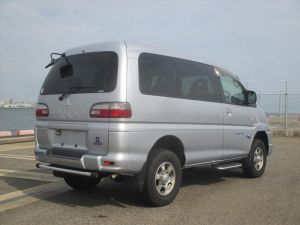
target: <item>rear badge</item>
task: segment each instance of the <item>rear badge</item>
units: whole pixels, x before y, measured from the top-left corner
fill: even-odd
[[[66,102],[66,106],[68,107],[71,106],[71,103],[69,98]]]
[[[102,145],[102,143],[99,136],[98,135],[95,139],[95,140],[94,144],[97,145]]]

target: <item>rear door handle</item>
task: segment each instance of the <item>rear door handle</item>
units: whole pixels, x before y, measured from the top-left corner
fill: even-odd
[[[232,115],[232,110],[230,108],[226,108],[225,111],[227,116],[231,117]]]

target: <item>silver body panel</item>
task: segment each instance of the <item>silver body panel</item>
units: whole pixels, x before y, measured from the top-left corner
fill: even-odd
[[[114,172],[122,174],[134,175],[141,171],[151,149],[160,138],[167,136],[177,137],[183,144],[186,161],[184,167],[189,167],[201,164],[212,163],[242,158],[248,155],[253,138],[258,131],[263,131],[268,135],[269,149],[268,153],[271,154],[272,150],[271,133],[264,113],[257,107],[240,106],[227,104],[157,96],[145,95],[140,92],[139,85],[138,56],[144,52],[158,54],[198,61],[197,60],[180,56],[170,52],[123,42],[113,42],[84,46],[67,50],[66,55],[78,54],[82,52],[113,51],[117,53],[119,59],[117,85],[116,89],[111,93],[73,94],[62,101],[58,100],[59,95],[40,95],[37,102],[47,104],[49,108],[49,117],[39,118],[36,124],[36,159],[41,162],[62,166],[92,171]],[[101,102],[129,102],[132,109],[132,117],[128,119],[97,119],[89,117],[89,110],[92,105]],[[104,166],[103,161],[112,161],[116,164],[112,166]],[[61,150],[71,153],[64,156],[55,153]],[[95,137],[100,137],[101,144],[95,144]],[[61,136],[56,135],[57,130],[61,130]]]

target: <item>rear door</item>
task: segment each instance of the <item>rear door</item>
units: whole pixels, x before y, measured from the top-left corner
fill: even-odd
[[[118,78],[118,72],[120,61],[117,53],[112,51],[103,51],[101,52],[91,52],[71,55],[67,55],[67,59],[63,58],[58,59],[51,69],[41,89],[39,103],[47,105],[49,112],[49,116],[37,118],[37,135],[40,147],[48,148],[52,149],[53,153],[58,155],[62,153],[68,155],[67,151],[87,152],[106,155],[108,151],[108,142],[109,118],[91,118],[89,113],[92,106],[97,103],[113,102],[117,100],[121,101],[119,90],[121,89],[117,82]]]
[[[257,118],[255,116],[255,108],[251,106],[247,106],[245,103],[245,97],[244,92],[245,90],[241,83],[230,74],[219,69],[215,69],[219,75],[223,90],[224,94],[224,102],[223,106],[224,116],[224,138],[223,155],[223,159],[234,158],[244,156],[248,154],[251,143],[252,138],[254,134],[255,129],[254,125],[257,121]]]
[[[182,100],[177,100],[180,102],[180,106],[184,111],[184,117],[187,123],[193,124],[190,128],[193,132],[188,132],[184,135],[185,151],[187,160],[187,164],[195,164],[219,160],[222,160],[223,135],[223,107],[221,101],[222,101],[218,79],[214,72],[214,68],[212,66],[187,60],[175,59],[174,64],[177,77],[176,77],[178,85],[178,97]]]

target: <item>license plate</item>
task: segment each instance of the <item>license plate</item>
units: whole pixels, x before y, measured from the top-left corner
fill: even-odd
[[[80,131],[68,131],[63,130],[59,131],[56,131],[55,134],[55,143],[62,146],[68,145],[76,147],[82,147],[86,146],[86,132]]]

